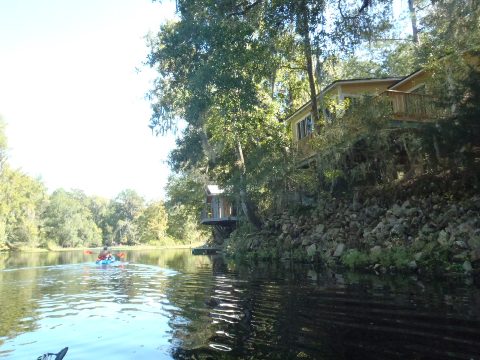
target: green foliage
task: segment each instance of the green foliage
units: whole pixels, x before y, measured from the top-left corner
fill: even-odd
[[[391,109],[387,99],[366,97],[354,105],[354,111],[350,110],[351,105],[346,102],[332,110],[337,114],[335,120],[326,124],[321,131],[312,141],[313,146],[317,153],[317,170],[320,180],[318,190],[334,191],[340,184],[343,191],[348,190],[355,186],[375,183],[391,180],[396,175],[393,166],[396,154],[395,135],[392,131],[386,131],[391,117]]]
[[[138,219],[138,224],[140,235],[140,242],[150,244],[157,244],[164,240],[166,236],[166,232],[168,221],[167,213],[163,202],[159,201],[148,204]]]
[[[102,243],[101,232],[93,220],[91,212],[85,202],[80,199],[77,192],[69,192],[61,189],[54,192],[51,196],[44,212],[44,229],[46,239],[53,241],[61,247],[97,246]]]
[[[19,171],[13,170],[6,163],[0,170],[0,248],[7,242],[14,244],[16,246],[27,246],[34,247],[39,245],[41,241],[40,236],[40,220],[39,215],[42,211],[46,196],[44,186],[37,180],[31,178]]]
[[[349,249],[341,258],[341,262],[352,270],[364,268],[370,264],[370,260],[368,255],[356,249]]]
[[[170,197],[177,197],[179,202],[190,197],[191,206],[180,211],[175,206],[170,210],[174,215],[169,224],[166,205],[160,201],[147,204],[134,190],[124,190],[111,200],[95,196],[89,197],[79,190],[66,191],[62,189],[56,190],[49,196],[41,182],[9,167],[3,156],[6,152],[6,140],[3,124],[0,120],[0,250],[25,247],[45,247],[51,249],[59,247],[75,247],[109,245],[115,242],[131,245],[139,243],[154,245],[170,246],[180,242],[185,243],[200,241],[206,239],[206,232],[199,229],[197,225],[203,198],[203,188],[191,180],[171,182],[169,191]],[[182,235],[177,238],[167,235],[167,229],[174,233],[174,229]],[[191,195],[196,185],[197,190]]]
[[[205,192],[204,187],[205,181],[199,173],[189,172],[183,172],[182,174],[176,175],[172,175],[169,179],[166,189],[167,200],[165,204],[168,215],[168,227],[166,231],[169,236],[182,243],[187,244],[205,241],[208,236],[208,230],[199,226],[200,218],[204,206],[205,196]]]
[[[424,29],[421,38],[422,45],[420,51],[437,59],[448,54],[460,53],[479,47],[480,29],[479,23],[480,15],[480,8],[476,1],[464,0],[442,0],[440,1],[435,1],[431,9],[422,21],[422,25]]]
[[[128,189],[119,193],[115,198],[110,205],[112,209],[109,224],[113,230],[113,241],[116,243],[128,245],[133,245],[139,243],[140,239],[140,234],[137,221],[141,215],[145,207],[145,200],[133,190]]]
[[[207,0],[177,1],[179,20],[163,26],[155,38],[150,39],[149,64],[158,70],[159,76],[150,94],[153,112],[150,125],[158,134],[173,128],[175,120],[181,117],[189,124],[170,157],[172,168],[177,171],[198,169],[205,172],[208,178],[239,197],[250,221],[257,223],[256,210],[264,211],[284,201],[285,196],[295,185],[295,168],[292,155],[288,152],[289,142],[287,129],[276,120],[315,95],[312,60],[315,56],[319,74],[323,63],[332,54],[329,47],[347,49],[359,44],[375,32],[387,30],[389,26],[385,19],[390,10],[389,1],[378,2],[359,16],[354,15],[358,10],[357,4],[343,2],[340,7],[327,1],[292,1],[258,2],[249,5],[230,2],[214,2]]]
[[[396,271],[404,271],[408,270],[410,262],[413,260],[413,255],[410,249],[409,249],[404,246],[397,246],[390,249],[383,249],[369,254],[356,249],[349,249],[341,258],[341,263],[353,270],[357,269],[365,269],[370,266],[379,265],[384,269],[393,269]]]
[[[3,120],[0,115],[0,172],[2,169],[3,165],[6,161],[7,157],[7,151],[8,147],[7,144],[7,140],[5,132],[5,124]]]
[[[90,211],[94,222],[98,226],[102,233],[102,244],[111,244],[113,241],[113,234],[114,224],[112,219],[115,218],[114,213],[114,209],[111,205],[111,200],[97,196],[93,196],[86,199],[87,205]]]

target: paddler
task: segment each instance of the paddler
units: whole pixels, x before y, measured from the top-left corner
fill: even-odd
[[[98,256],[98,260],[105,260],[113,257],[113,256],[110,251],[109,251],[107,246],[104,246],[103,251],[102,249]]]

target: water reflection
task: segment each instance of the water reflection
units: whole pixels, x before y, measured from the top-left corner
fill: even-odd
[[[292,358],[333,359],[478,359],[480,352],[480,292],[478,288],[457,283],[425,281],[407,277],[381,277],[318,271],[309,266],[264,264],[248,267],[226,261],[220,257],[191,256],[189,250],[127,252],[128,265],[117,267],[95,266],[92,257],[79,252],[36,254],[0,254],[0,358],[25,359],[36,358],[39,354],[69,346],[68,360],[96,357],[104,359],[285,359]]]
[[[480,311],[478,306],[480,298],[478,289],[443,283],[423,283],[414,278],[390,277],[381,279],[375,276],[318,272],[312,269],[281,267],[263,264],[252,269],[223,263],[221,258],[213,259],[211,282],[208,289],[202,288],[201,292],[207,312],[201,307],[196,313],[199,317],[183,311],[184,316],[190,320],[186,328],[176,334],[181,340],[173,351],[173,357],[179,359],[220,358],[224,359],[249,358],[279,359],[292,358],[335,359],[476,359],[480,353]],[[192,308],[188,294],[181,291],[179,309]]]

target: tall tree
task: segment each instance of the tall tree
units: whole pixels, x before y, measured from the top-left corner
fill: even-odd
[[[205,181],[204,176],[197,171],[185,171],[178,174],[170,176],[166,188],[166,202],[165,204],[168,215],[168,223],[167,234],[178,241],[185,243],[197,242],[204,238],[207,233],[206,229],[202,229],[199,223],[205,200],[205,192],[204,187]]]
[[[7,158],[7,153],[8,147],[7,138],[5,132],[5,128],[6,126],[4,121],[2,117],[0,117],[0,171],[2,171],[3,165],[6,162]]]
[[[93,220],[92,214],[86,203],[80,199],[85,196],[78,191],[68,192],[60,188],[51,195],[43,216],[45,231],[46,241],[52,241],[57,245],[63,247],[94,246],[100,245],[102,241],[101,232]]]
[[[45,187],[40,181],[33,179],[17,170],[13,170],[6,163],[0,172],[0,246],[6,243],[18,246],[28,246],[35,247],[41,244],[40,233],[41,220],[40,217],[46,196]]]
[[[250,1],[242,2],[202,0],[191,1],[179,0],[177,4],[179,21],[163,26],[157,38],[152,39],[149,63],[159,71],[159,76],[151,95],[153,110],[151,127],[160,133],[170,128],[177,117],[183,117],[189,125],[189,135],[198,134],[195,144],[204,150],[188,154],[184,159],[188,158],[197,164],[199,153],[209,157],[207,171],[224,185],[230,185],[239,196],[245,215],[254,226],[259,227],[261,222],[257,212],[259,205],[256,194],[264,193],[266,183],[272,183],[272,178],[259,183],[252,175],[260,173],[257,162],[249,160],[258,148],[273,150],[266,157],[278,162],[278,167],[286,168],[284,152],[280,149],[285,143],[285,129],[275,128],[276,119],[286,107],[283,102],[286,98],[276,91],[278,69],[282,66],[291,64],[291,59],[298,58],[295,54],[301,54],[303,58],[301,67],[306,75],[313,115],[318,125],[317,92],[314,73],[314,55],[319,59],[320,48],[325,52],[338,41],[345,47],[358,42],[357,38],[384,25],[383,18],[362,13],[339,20],[340,15],[328,23],[328,4],[332,9],[333,2],[308,0],[296,1],[279,0],[275,1]],[[175,154],[177,159],[186,154],[182,151]],[[341,35],[353,33],[347,40]],[[277,142],[278,148],[270,145]],[[278,154],[283,155],[281,160],[277,158]],[[348,4],[347,10],[354,5]],[[359,6],[354,6],[356,13]]]
[[[113,229],[113,238],[117,243],[132,245],[139,241],[139,230],[137,221],[145,207],[145,200],[133,190],[128,189],[119,193],[111,203],[112,209],[112,215],[110,221],[110,223]]]
[[[165,240],[168,220],[167,213],[163,201],[159,201],[157,202],[153,202],[148,204],[139,217],[137,221],[139,229],[141,243],[159,244]]]

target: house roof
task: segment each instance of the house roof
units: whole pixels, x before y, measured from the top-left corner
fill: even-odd
[[[213,184],[211,185],[207,185],[206,188],[207,195],[218,195],[223,193],[225,191],[222,189],[220,189],[218,185],[213,185]]]
[[[332,89],[339,85],[350,84],[369,83],[382,82],[399,81],[403,81],[404,77],[389,77],[385,78],[362,78],[343,80],[337,80],[333,82],[327,86],[317,95],[317,100],[323,95]],[[286,118],[285,121],[288,121],[297,114],[305,109],[311,102],[310,100],[303,105]]]
[[[339,85],[348,84],[369,83],[383,82],[400,81],[404,78],[402,77],[389,77],[385,78],[363,78],[344,80],[337,80],[333,82],[323,89],[321,93],[325,93],[337,86]]]
[[[389,90],[393,90],[399,86],[400,86],[406,82],[419,75],[425,72],[425,69],[419,69],[403,78],[399,81],[395,83],[388,87]]]

